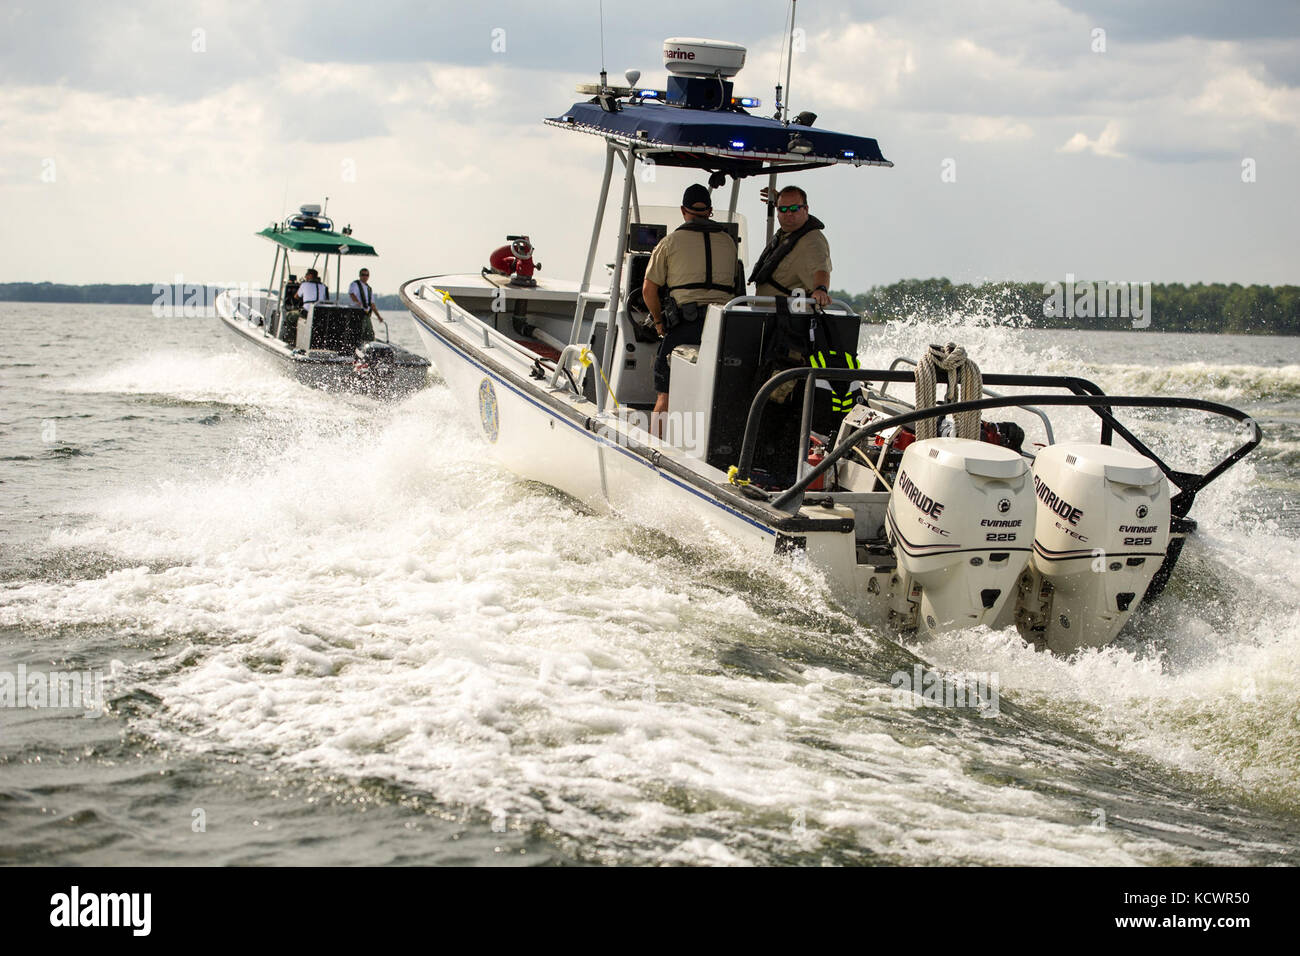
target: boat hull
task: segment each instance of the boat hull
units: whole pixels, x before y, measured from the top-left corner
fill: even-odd
[[[625,415],[597,415],[595,405],[567,389],[550,389],[527,373],[527,365],[505,347],[485,332],[485,325],[471,318],[456,318],[452,310],[418,298],[414,291],[425,279],[405,285],[401,291],[424,347],[468,418],[481,431],[495,460],[515,474],[555,487],[598,512],[616,512],[636,522],[672,534],[684,532],[683,540],[698,545],[702,538],[713,545],[734,546],[759,558],[787,552],[804,556],[853,594],[859,592],[864,571],[855,561],[853,517],[846,509],[821,510],[822,515],[789,514],[743,497],[723,473],[699,462],[689,463],[679,451],[638,429]]]
[[[216,302],[218,319],[244,352],[271,364],[276,369],[307,386],[327,391],[337,391],[366,395],[383,400],[399,398],[425,387],[428,383],[429,363],[425,358],[403,349],[395,349],[395,359],[390,369],[381,375],[357,369],[354,357],[344,354],[321,356],[296,351],[266,332],[262,325],[235,316],[236,302],[225,296],[219,296]]]

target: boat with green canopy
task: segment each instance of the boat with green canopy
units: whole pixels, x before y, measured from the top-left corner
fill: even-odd
[[[423,387],[427,383],[429,360],[388,341],[387,325],[380,319],[383,341],[377,340],[372,293],[366,288],[367,300],[358,304],[353,296],[340,291],[345,258],[378,256],[374,247],[353,236],[350,225],[338,232],[316,203],[301,206],[299,212],[256,233],[276,245],[276,253],[266,291],[228,290],[216,298],[216,314],[238,342],[273,362],[303,383],[320,388],[356,391],[383,397],[398,396]],[[297,277],[318,274],[320,278],[305,295]],[[292,272],[291,257],[300,264],[301,273]]]

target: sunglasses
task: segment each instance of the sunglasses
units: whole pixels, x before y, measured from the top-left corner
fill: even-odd
[[[804,208],[803,204],[793,204],[795,205],[779,206],[777,208],[778,212],[783,213],[792,213]]]

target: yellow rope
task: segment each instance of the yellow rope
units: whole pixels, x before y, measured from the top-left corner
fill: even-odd
[[[616,409],[620,407],[619,403],[603,370],[597,364],[597,369],[613,402]],[[579,361],[584,367],[588,367],[592,365],[594,361],[589,348],[584,346],[579,354]]]
[[[728,470],[727,475],[729,483],[739,486],[749,485],[752,482],[748,479],[738,479],[739,471],[738,466],[732,465]]]

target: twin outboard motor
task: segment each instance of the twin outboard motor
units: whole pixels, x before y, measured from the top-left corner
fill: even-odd
[[[898,563],[892,584],[891,617],[900,627],[913,626],[930,633],[985,624],[992,626],[1009,599],[1014,600],[1022,572],[1029,561],[1034,529],[1035,494],[1027,461],[1014,451],[984,442],[955,438],[937,438],[913,442],[904,452],[888,504],[886,526]]]
[[[914,441],[904,452],[888,503],[886,527],[898,564],[891,586],[891,621],[929,633],[978,625],[1008,626],[1013,618],[1023,637],[1060,654],[1104,645],[1115,638],[1144,596],[1168,549],[1171,523],[1169,483],[1152,460],[1129,450],[1098,444],[1060,444],[1041,449],[1031,471],[1021,455],[993,444],[953,438]]]
[[[1032,560],[1022,580],[1016,622],[1023,636],[1063,654],[1085,647],[1101,647],[1114,639],[1144,595],[1167,552],[1170,533],[1170,498],[1168,482],[1155,463],[1135,452],[1107,445],[1058,443],[1039,452],[1032,472],[1037,511]]]

